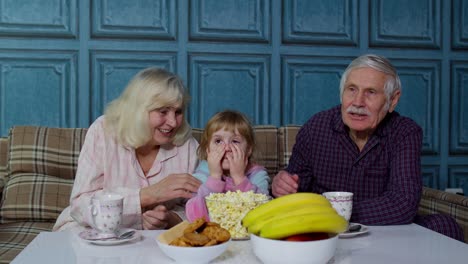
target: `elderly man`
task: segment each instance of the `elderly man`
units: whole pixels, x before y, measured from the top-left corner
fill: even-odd
[[[387,59],[374,55],[363,55],[352,61],[343,74],[340,84],[341,105],[315,115],[307,121],[298,133],[288,166],[274,177],[272,185],[272,194],[277,197],[296,192],[310,192],[321,193],[329,191],[348,191],[354,193],[351,221],[371,225],[384,225],[407,224],[413,221],[434,230],[459,240],[464,240],[461,229],[452,218],[441,215],[434,215],[422,218],[416,217],[422,189],[420,158],[422,143],[422,129],[411,119],[401,116],[394,111],[401,95],[401,82],[395,69]]]

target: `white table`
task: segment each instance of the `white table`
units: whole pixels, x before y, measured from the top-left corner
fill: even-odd
[[[444,236],[415,224],[398,226],[373,226],[369,227],[370,232],[364,235],[352,238],[339,239],[337,251],[334,257],[328,264],[346,264],[357,263],[361,264],[372,263],[393,263],[412,263],[436,264],[443,263],[468,263],[468,245]],[[131,243],[111,246],[98,246],[89,244],[81,240],[74,232],[42,232],[13,260],[12,264],[45,263],[50,264],[97,263],[102,264],[107,263],[118,264],[175,263],[163,254],[154,240],[161,231],[140,231],[143,239]],[[260,263],[253,253],[249,241],[233,241],[226,252],[212,263]]]

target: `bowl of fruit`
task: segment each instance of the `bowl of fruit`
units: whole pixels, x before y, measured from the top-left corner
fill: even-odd
[[[322,233],[318,232],[316,233],[311,233],[294,235],[281,239],[270,239],[251,234],[251,241],[254,253],[263,263],[268,264],[282,263],[309,264],[322,264],[326,263],[334,256],[337,244],[338,235],[334,234]]]
[[[249,232],[254,254],[264,263],[270,264],[277,263],[327,263],[334,255],[337,247],[338,235],[346,230],[348,225],[347,221],[335,211],[328,200],[319,194],[307,193],[295,193],[271,200],[250,211],[242,220],[242,224]]]

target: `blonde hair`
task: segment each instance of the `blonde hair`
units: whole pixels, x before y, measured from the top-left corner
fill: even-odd
[[[106,134],[111,135],[115,138],[117,142],[125,146],[136,148],[143,146],[151,140],[152,134],[149,123],[149,115],[150,111],[161,108],[176,105],[180,105],[184,113],[188,103],[189,97],[185,90],[182,80],[176,75],[163,69],[155,68],[148,68],[141,71],[132,79],[119,97],[111,102],[107,107],[105,111],[105,128]],[[182,123],[171,140],[174,145],[182,145],[191,135],[191,129],[184,115]]]
[[[207,149],[209,146],[212,135],[217,131],[221,129],[232,132],[233,134],[237,130],[240,135],[245,138],[248,147],[250,147],[252,153],[249,158],[250,163],[253,159],[256,148],[256,144],[254,131],[250,121],[245,115],[237,111],[231,110],[225,110],[216,114],[210,119],[206,125],[201,137],[200,144],[197,150],[197,153],[200,160],[207,160]]]

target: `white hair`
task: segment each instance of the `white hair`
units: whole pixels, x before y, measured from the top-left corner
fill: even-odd
[[[392,96],[396,91],[401,90],[401,82],[396,70],[389,60],[384,57],[376,55],[371,54],[367,54],[359,57],[353,60],[348,66],[344,72],[341,78],[340,83],[340,101],[342,101],[343,91],[344,93],[344,87],[348,77],[349,73],[353,70],[359,68],[364,68],[368,67],[381,72],[387,75],[387,79],[384,86],[384,90],[387,98],[385,108],[388,110]]]

